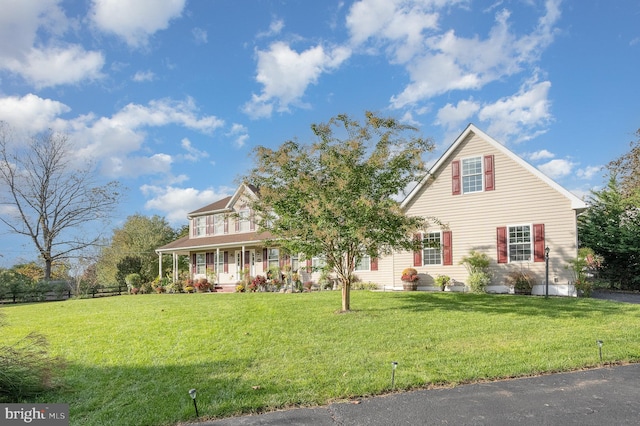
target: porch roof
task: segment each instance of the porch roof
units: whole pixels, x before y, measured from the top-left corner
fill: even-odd
[[[205,237],[191,238],[187,236],[181,238],[161,247],[155,250],[158,253],[185,252],[196,251],[205,249],[226,248],[241,245],[249,245],[263,242],[274,238],[269,232],[249,232],[247,233],[237,233],[220,235]]]

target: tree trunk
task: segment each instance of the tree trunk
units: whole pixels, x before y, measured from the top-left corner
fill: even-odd
[[[350,283],[343,281],[342,292],[342,312],[346,312],[350,311]]]

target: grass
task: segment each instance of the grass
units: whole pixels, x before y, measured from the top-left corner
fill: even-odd
[[[399,362],[395,377],[395,389],[409,389],[440,384],[453,384],[598,366],[600,362],[596,340],[603,340],[604,363],[640,362],[640,306],[590,299],[554,298],[448,293],[384,293],[361,291],[352,293],[352,313],[339,314],[340,292],[293,294],[256,293],[238,294],[196,294],[128,296],[3,307],[8,324],[1,339],[11,341],[36,330],[47,336],[52,354],[64,357],[68,364],[63,376],[64,386],[59,392],[45,394],[31,402],[70,403],[71,424],[96,425],[168,425],[195,419],[194,409],[187,390],[196,387],[201,418],[215,418],[300,405],[316,405],[347,398],[391,392],[391,361]]]

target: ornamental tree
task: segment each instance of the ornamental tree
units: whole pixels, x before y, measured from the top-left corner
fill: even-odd
[[[324,256],[327,266],[332,269],[342,284],[342,311],[350,311],[350,290],[357,261],[367,255],[375,258],[398,249],[414,250],[418,243],[412,237],[414,232],[426,227],[427,218],[420,217],[406,217],[397,198],[404,190],[424,177],[427,170],[422,155],[433,150],[432,141],[415,135],[417,129],[401,123],[393,118],[384,118],[367,111],[363,123],[344,115],[333,117],[326,123],[311,125],[316,140],[308,145],[289,140],[276,149],[259,146],[254,151],[256,165],[243,180],[258,187],[259,195],[251,204],[259,227],[273,235],[281,247],[292,253],[301,253],[308,259],[315,256]]]

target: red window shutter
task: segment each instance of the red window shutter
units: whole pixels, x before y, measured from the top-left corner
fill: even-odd
[[[414,265],[412,266],[423,266],[422,263],[422,252],[421,248],[418,248],[418,249],[414,251]],[[414,235],[414,240],[421,242],[422,236],[423,235],[419,233]],[[420,247],[422,246],[420,243]]]
[[[240,229],[240,216],[236,215],[234,219],[235,225],[235,232],[238,233]]]
[[[306,262],[306,268],[307,272],[312,272],[312,259],[307,259]]]
[[[228,216],[225,216],[224,219],[224,234],[228,234],[229,233],[229,229]]]
[[[268,262],[268,257],[267,259],[268,253],[267,248],[263,248],[263,271],[265,271],[267,270]]]
[[[206,234],[209,235],[213,235],[213,216],[209,215],[207,216],[206,217]]]
[[[545,262],[545,231],[544,224],[533,224],[534,249],[534,262]]]
[[[443,261],[443,265],[453,265],[452,246],[452,231],[443,231],[442,233]]]
[[[194,254],[196,253],[192,254],[192,273],[196,274],[196,254]]]
[[[461,195],[460,169],[460,160],[456,160],[451,162],[452,174],[452,195]]]
[[[485,187],[485,191],[491,191],[495,189],[494,165],[494,155],[485,155],[484,158],[484,173]]]
[[[255,230],[255,219],[254,215],[253,210],[250,210],[249,221],[250,219],[250,230],[253,231]]]
[[[214,258],[215,254],[213,253],[206,253],[206,268],[209,270],[213,270],[214,266]]]
[[[197,228],[196,224],[196,220],[195,218],[191,220],[191,234],[194,238],[196,236]]]
[[[375,258],[375,257],[371,259],[370,270],[373,271],[377,271],[378,269],[378,258]]]
[[[507,246],[508,248],[507,239],[507,227],[497,227],[497,263],[507,263],[508,259]]]
[[[228,251],[224,251],[223,256],[223,271],[224,273],[228,273],[229,272],[228,255]]]

